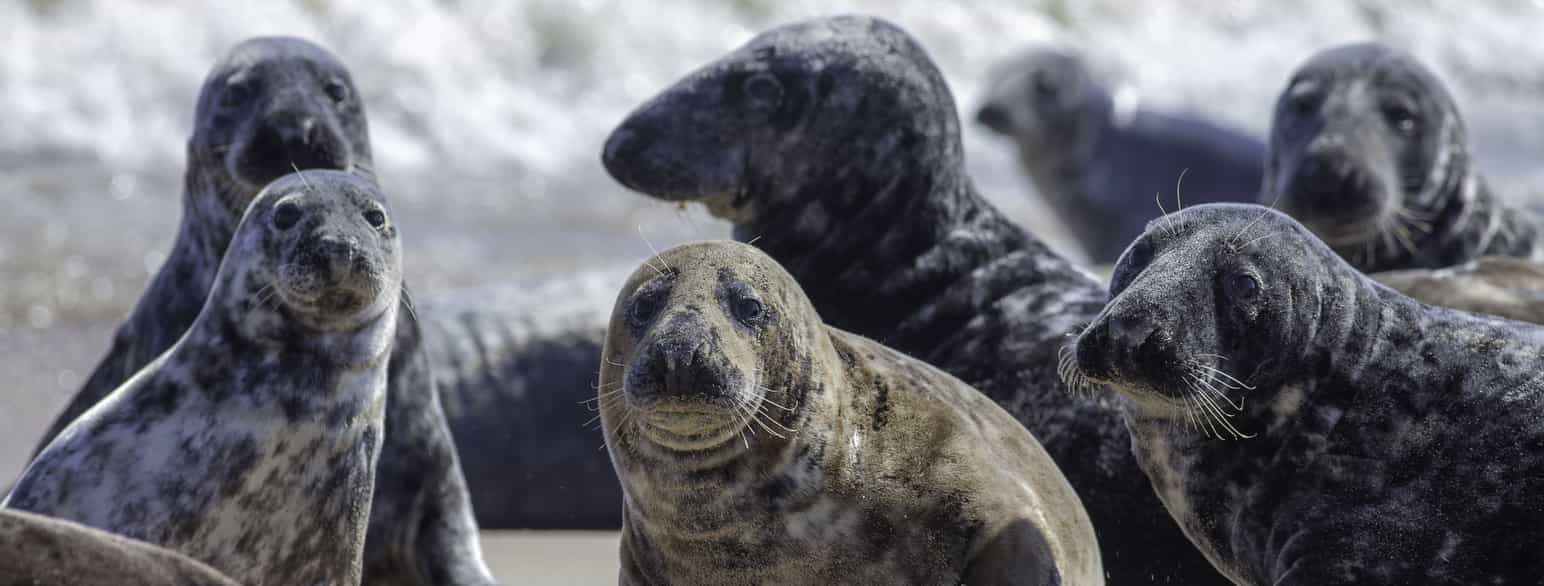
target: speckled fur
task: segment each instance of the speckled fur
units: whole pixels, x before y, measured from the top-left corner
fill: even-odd
[[[62,586],[238,586],[236,582],[195,560],[165,549],[63,520],[9,510],[0,510],[0,583],[8,586],[37,585]]]
[[[1160,206],[1172,211],[1180,206],[1223,201],[1253,201],[1262,178],[1265,146],[1260,139],[1216,124],[1201,117],[1181,112],[1164,112],[1136,104],[1136,93],[1123,94],[1121,102],[1095,77],[1081,55],[1048,47],[1034,47],[1023,51],[993,67],[983,102],[977,110],[976,122],[1016,143],[1020,162],[1041,197],[1049,203],[1096,264],[1112,264],[1131,241],[1142,233],[1147,221],[1161,214]]]
[[[1512,257],[1487,256],[1459,266],[1442,269],[1412,269],[1371,274],[1377,281],[1406,295],[1429,304],[1535,323],[1544,323],[1544,264]]]
[[[1107,296],[1098,282],[1006,218],[978,194],[965,174],[955,103],[940,73],[922,48],[907,33],[878,18],[843,16],[787,25],[762,34],[743,47],[693,73],[640,107],[609,137],[603,158],[609,172],[626,186],[659,199],[704,202],[714,214],[734,222],[735,238],[758,246],[788,269],[831,325],[869,337],[944,370],[985,393],[1025,425],[1044,446],[1083,500],[1100,538],[1103,561],[1112,583],[1224,583],[1207,562],[1187,542],[1140,473],[1113,396],[1075,396],[1065,392],[1055,373],[1059,349],[1102,308]],[[744,85],[756,71],[775,75],[784,90],[776,101],[747,97]]]
[[[203,310],[178,343],[72,423],[32,461],[3,506],[67,519],[180,551],[248,584],[358,584],[384,415],[387,362],[394,336],[401,283],[401,249],[394,222],[372,227],[364,215],[386,210],[378,190],[357,176],[339,171],[316,171],[279,178],[257,196],[235,233]],[[278,218],[287,210],[298,210],[296,223],[286,228]]]
[[[1216,205],[1193,208],[1154,222],[1116,267],[1111,289],[1115,299],[1076,342],[1077,366],[1085,376],[1113,385],[1125,395],[1137,451],[1152,482],[1194,542],[1239,583],[1290,585],[1367,584],[1539,584],[1544,578],[1539,546],[1544,533],[1544,410],[1544,328],[1422,304],[1367,279],[1293,219],[1260,206]],[[1186,375],[1212,380],[1223,417],[1207,422],[1196,398],[1210,393],[1186,385]],[[1248,438],[1223,432],[1221,419]]]
[[[1278,101],[1271,130],[1267,162],[1260,203],[1275,204],[1310,228],[1357,268],[1366,272],[1454,266],[1485,255],[1521,257],[1544,261],[1544,232],[1538,218],[1493,194],[1472,164],[1464,122],[1446,88],[1427,68],[1406,53],[1374,42],[1332,47],[1313,56],[1294,73]],[[1408,130],[1402,129],[1399,120],[1413,120]]]
[[[957,379],[864,338],[826,327],[790,276],[757,249],[733,242],[706,242],[672,248],[636,271],[619,294],[608,333],[599,395],[608,448],[625,491],[621,584],[957,584],[1100,584],[1103,578],[1092,528],[1074,492],[1036,440],[999,407]],[[759,318],[734,308],[754,299]]]
[[[304,170],[316,165],[346,169],[367,176],[373,174],[365,113],[348,70],[328,51],[300,39],[271,37],[253,39],[235,47],[210,73],[199,96],[194,133],[189,142],[181,227],[170,254],[127,320],[119,328],[105,357],[39,443],[39,451],[81,414],[176,342],[189,328],[210,291],[219,261],[248,203],[269,180],[290,171],[292,162]],[[484,584],[493,582],[481,556],[476,524],[418,330],[408,311],[400,311],[389,375],[387,427],[379,465],[365,565],[368,583],[393,585]],[[309,161],[299,154],[275,153],[259,149],[264,126],[284,128],[285,118],[297,112],[314,117],[313,141],[324,141],[323,161]],[[235,86],[244,87],[245,99],[227,98]]]

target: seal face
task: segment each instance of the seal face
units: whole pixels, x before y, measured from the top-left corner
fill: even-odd
[[[1540,258],[1540,230],[1536,219],[1496,199],[1472,166],[1464,123],[1451,96],[1432,72],[1406,53],[1373,42],[1335,47],[1314,55],[1295,72],[1275,105],[1261,203],[1276,204],[1316,233],[1355,266],[1367,272],[1412,268],[1437,268],[1464,263],[1484,254]]]
[[[1082,56],[1050,47],[1031,47],[991,68],[986,97],[978,108],[975,121],[997,134],[1015,141],[1022,166],[1033,181],[1037,192],[1046,199],[1096,263],[1112,263],[1164,205],[1172,209],[1185,205],[1223,201],[1253,200],[1261,180],[1265,146],[1259,139],[1190,114],[1163,112],[1140,106],[1134,90],[1114,94],[1094,76]],[[1164,192],[1163,201],[1154,204],[1155,190]]]
[[[363,102],[346,68],[330,52],[309,42],[291,37],[258,37],[239,44],[211,70],[201,90],[189,145],[181,224],[171,252],[125,323],[119,327],[109,351],[38,444],[40,451],[69,424],[179,340],[198,316],[213,286],[216,271],[239,222],[258,191],[275,178],[297,170],[332,169],[368,176],[373,174]],[[372,584],[481,584],[493,581],[482,559],[465,486],[415,322],[405,310],[399,316],[389,375],[389,430],[384,439],[366,559],[366,575]]]
[[[395,331],[401,273],[399,239],[379,191],[356,175],[335,171],[319,171],[276,179],[250,206],[221,265],[204,310],[177,344],[68,427],[28,467],[3,506],[64,518],[177,550],[250,584],[358,584],[384,414],[387,363]]]
[[[1261,206],[1207,205],[1156,220],[1119,262],[1110,288],[1115,298],[1077,339],[1068,379],[1110,385],[1123,394],[1136,452],[1159,495],[1195,543],[1238,584],[1533,584],[1544,578],[1544,565],[1536,551],[1544,508],[1535,495],[1544,484],[1544,462],[1537,448],[1544,439],[1544,388],[1539,381],[1544,331],[1530,325],[1424,305],[1377,284],[1351,267],[1299,223]]]
[[[612,313],[598,396],[607,444],[624,489],[623,584],[814,583],[825,581],[860,583],[1100,584],[1104,581],[1092,528],[1074,492],[1033,437],[999,407],[957,379],[864,338],[825,327],[793,279],[761,251],[733,242],[688,244],[662,253],[629,278]]]
[[[624,185],[660,200],[702,202],[711,212],[734,223],[735,239],[752,242],[791,273],[830,325],[877,340],[959,377],[997,402],[1039,439],[1080,496],[1100,536],[1101,556],[1113,583],[1165,582],[1206,585],[1225,581],[1184,537],[1139,470],[1115,398],[1109,394],[1075,396],[1066,392],[1055,371],[1060,348],[1103,307],[1107,294],[1097,281],[1025,232],[979,195],[965,174],[957,114],[945,80],[921,46],[905,32],[883,20],[859,16],[839,16],[790,24],[762,33],[742,47],[692,73],[631,113],[608,138],[602,157],[609,173]]]
[[[169,584],[189,586],[238,586],[235,582],[197,561],[168,550],[59,519],[0,509],[0,567],[5,569],[7,580],[14,584],[68,584],[82,586],[163,586]]]

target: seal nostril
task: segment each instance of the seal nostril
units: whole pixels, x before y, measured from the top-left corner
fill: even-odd
[[[1008,134],[1008,117],[1005,109],[998,104],[994,103],[989,103],[979,109],[976,116],[976,121],[980,124],[989,129],[1002,134]]]

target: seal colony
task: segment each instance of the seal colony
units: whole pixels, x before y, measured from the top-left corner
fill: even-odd
[[[1103,584],[1094,533],[1075,493],[1034,438],[998,406],[957,379],[870,340],[825,326],[792,277],[756,248],[732,242],[704,242],[669,249],[638,269],[619,292],[608,331],[598,396],[607,445],[625,494],[621,584],[825,583],[900,584]]]
[[[1259,206],[1208,204],[1155,220],[1116,266],[1108,308],[1077,338],[1069,379],[1110,385],[1122,393],[1139,458],[1165,504],[1208,558],[1239,584],[1535,584],[1544,579],[1544,562],[1536,546],[1544,534],[1544,429],[1537,424],[1544,416],[1544,331],[1536,326],[1420,304],[1365,277],[1293,219]]]
[[[7,584],[36,584],[83,586],[237,586],[236,582],[195,560],[165,549],[63,520],[9,510],[0,510],[0,566]]]
[[[1146,222],[1160,214],[1160,207],[1227,201],[1251,201],[1262,180],[1265,146],[1260,139],[1189,114],[1160,112],[1134,103],[1135,93],[1114,94],[1096,78],[1080,55],[1048,47],[1033,47],[994,66],[988,75],[987,96],[977,110],[975,121],[994,133],[1013,140],[1018,148],[1019,160],[1037,190],[1097,264],[1113,263],[1128,244],[1143,232]],[[1163,203],[1153,204],[1159,191],[1165,194]]]
[[[2,506],[71,520],[182,552],[248,584],[359,584],[367,523],[384,418],[387,363],[395,333],[401,283],[401,245],[380,193],[362,178],[339,170],[281,177],[264,189],[248,208],[219,267],[207,303],[181,340],[63,430],[28,467]]]
[[[58,435],[61,430],[184,335],[209,294],[219,262],[246,207],[265,183],[297,169],[341,169],[368,176],[372,173],[369,138],[362,102],[347,69],[325,49],[300,39],[262,36],[237,45],[211,70],[200,92],[189,146],[181,224],[171,252],[94,372],[45,435],[39,449]],[[476,528],[455,452],[431,378],[429,362],[410,311],[400,311],[389,372],[386,428],[379,460],[365,558],[365,580],[372,584],[485,584],[493,581],[481,557]]]
[[[1365,272],[1454,266],[1487,254],[1544,260],[1544,232],[1537,217],[1509,204],[1493,194],[1472,164],[1464,122],[1442,82],[1411,55],[1378,43],[1362,43],[1335,47],[1316,54],[1296,70],[1277,102],[1270,133],[1269,151],[1260,203],[1275,204],[1315,232],[1350,263]]]
[[[1102,560],[1111,583],[1224,583],[1223,578],[1189,545],[1139,469],[1113,395],[1075,396],[1065,392],[1056,372],[1060,348],[1103,308],[1107,294],[1096,281],[1002,215],[980,195],[965,174],[957,113],[945,80],[920,45],[897,26],[870,16],[840,16],[789,24],[761,34],[742,47],[692,73],[631,113],[608,137],[602,157],[608,172],[626,187],[661,200],[701,202],[715,215],[733,222],[735,239],[752,242],[788,270],[831,326],[869,337],[927,362],[979,389],[1018,419],[1041,442],[1082,499],[1099,537]]]

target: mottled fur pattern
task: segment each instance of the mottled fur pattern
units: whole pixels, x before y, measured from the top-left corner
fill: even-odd
[[[1376,43],[1360,43],[1331,48],[1316,54],[1296,70],[1278,101],[1273,119],[1260,203],[1276,205],[1311,229],[1354,266],[1366,272],[1421,268],[1439,268],[1462,264],[1483,255],[1510,256],[1544,260],[1544,230],[1536,216],[1493,195],[1472,164],[1465,125],[1451,96],[1434,74],[1407,53]]]
[[[358,584],[384,415],[387,362],[394,336],[401,283],[401,244],[378,190],[357,176],[339,171],[314,171],[274,180],[250,205],[218,270],[208,302],[182,339],[65,429],[28,467],[3,506],[68,519],[182,552],[248,584]]]
[[[1100,584],[1103,578],[1092,528],[1074,492],[1036,440],[997,405],[953,377],[865,338],[826,327],[790,275],[757,249],[730,241],[689,244],[662,253],[628,279],[612,313],[598,395],[607,443],[625,492],[622,584],[831,583],[894,584]]]
[[[113,586],[239,586],[235,582],[202,563],[172,551],[60,519],[0,509],[0,573],[6,585]]]
[[[1259,206],[1213,205],[1192,208],[1154,222],[1117,265],[1112,283],[1113,300],[1076,342],[1076,367],[1091,380],[1111,385],[1125,396],[1137,453],[1159,493],[1195,543],[1238,583],[1292,585],[1361,584],[1538,584],[1544,577],[1538,544],[1544,536],[1544,425],[1544,331],[1532,325],[1425,305],[1375,283],[1289,217]]]
[[[752,242],[788,269],[831,325],[863,335],[932,364],[981,390],[1024,424],[1044,446],[1081,497],[1100,536],[1102,558],[1112,582],[1223,583],[1211,566],[1188,544],[1139,471],[1113,395],[1069,395],[1056,376],[1058,350],[1103,307],[1107,295],[1095,279],[1049,249],[986,202],[965,175],[957,114],[945,81],[923,49],[907,33],[880,19],[844,16],[793,24],[764,33],[742,48],[701,69],[641,106],[609,137],[603,158],[609,172],[624,185],[656,198],[704,202],[714,214],[734,222],[735,238]]]
[[[200,94],[188,154],[181,226],[171,252],[127,320],[120,326],[106,355],[39,443],[39,451],[65,427],[184,335],[211,289],[217,266],[247,205],[265,183],[294,169],[337,168],[366,176],[373,175],[365,113],[348,70],[326,50],[299,39],[266,36],[241,43],[210,71]],[[373,584],[484,584],[493,581],[481,557],[476,524],[416,324],[407,310],[398,312],[397,336],[389,372],[387,416],[365,562],[367,581]]]
[[[997,65],[991,70],[985,98],[977,111],[976,120],[990,130],[1015,142],[1021,164],[1041,197],[1047,201],[1097,264],[1113,263],[1129,243],[1143,232],[1147,221],[1159,215],[1165,206],[1171,210],[1184,205],[1226,201],[1253,201],[1262,178],[1265,144],[1257,138],[1187,113],[1161,111],[1139,105],[1134,91],[1115,95],[1095,76],[1081,55],[1049,47],[1029,48]]]

